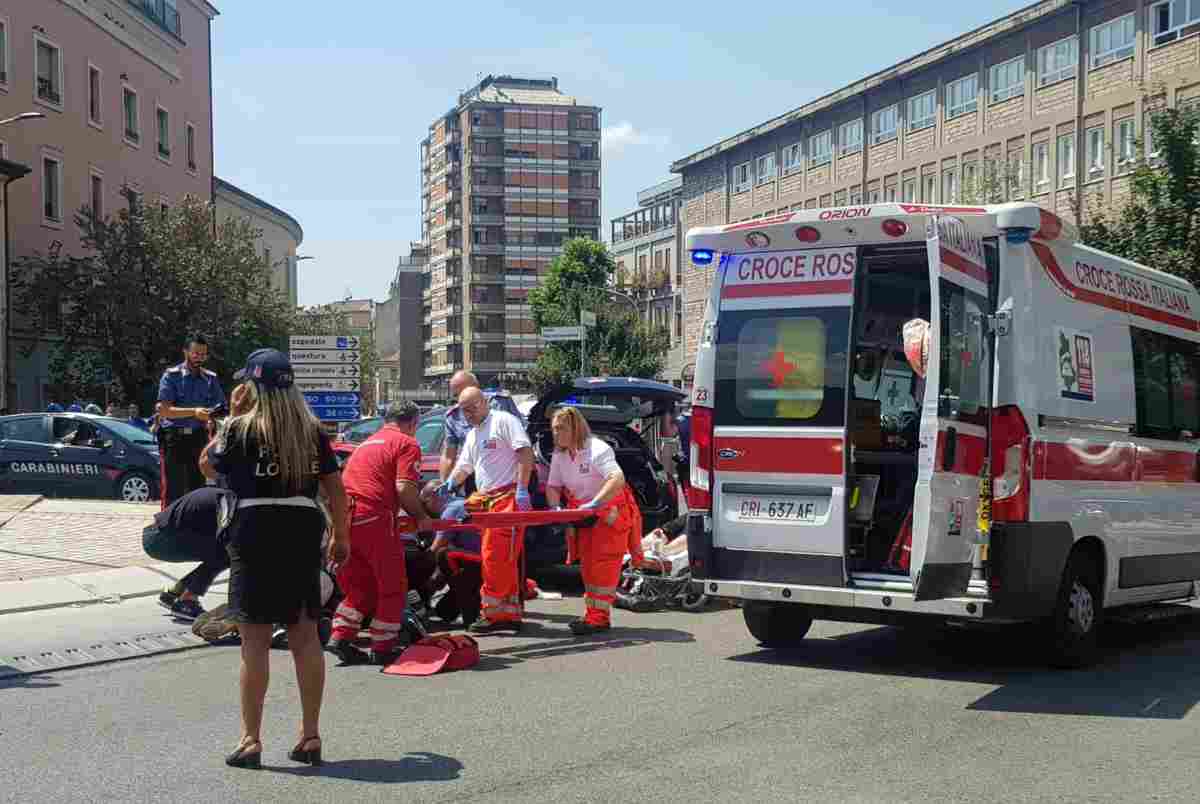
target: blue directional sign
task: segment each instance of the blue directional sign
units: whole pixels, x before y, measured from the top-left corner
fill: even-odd
[[[310,406],[317,418],[323,421],[352,421],[358,419],[360,414],[358,407],[350,406]]]
[[[304,398],[311,407],[320,407],[332,406],[347,407],[352,406],[356,408],[361,407],[361,393],[357,392],[304,392]]]

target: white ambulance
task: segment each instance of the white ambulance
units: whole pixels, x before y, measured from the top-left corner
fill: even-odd
[[[1192,599],[1200,592],[1200,397],[1200,295],[1182,279],[1082,246],[1061,218],[1027,202],[977,208],[890,204],[803,211],[687,233],[691,261],[714,271],[697,358],[692,408],[688,537],[692,576],[711,595],[742,600],[748,630],[766,646],[789,646],[801,640],[814,619],[903,624],[929,618],[957,621],[1046,621],[1052,663],[1075,666],[1093,659],[1098,625],[1112,609]],[[908,358],[904,334],[927,331],[927,362]]]

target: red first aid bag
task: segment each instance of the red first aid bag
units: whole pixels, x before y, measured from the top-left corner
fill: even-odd
[[[906,572],[910,572],[910,565],[912,538],[913,512],[910,510],[903,522],[900,530],[891,548],[888,560],[888,566]]]
[[[481,660],[477,641],[467,635],[434,634],[426,637],[408,647],[392,664],[382,670],[384,674],[414,676],[428,676],[443,670],[451,671],[465,669],[475,666]]]

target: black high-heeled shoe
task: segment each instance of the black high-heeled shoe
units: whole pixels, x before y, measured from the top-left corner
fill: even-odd
[[[321,741],[320,735],[305,736],[287,756],[293,761],[316,766],[322,765],[321,745],[314,749],[305,750],[304,746],[313,741]]]
[[[234,752],[226,757],[225,761],[228,766],[246,769],[261,769],[261,761],[262,747],[260,741],[252,741],[250,742],[241,744]],[[258,746],[258,750],[253,752],[248,752],[246,749],[252,746]]]

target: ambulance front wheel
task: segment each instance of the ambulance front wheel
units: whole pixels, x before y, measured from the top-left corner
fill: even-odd
[[[770,648],[793,648],[799,646],[812,625],[813,619],[802,606],[795,604],[784,604],[747,601],[743,605],[743,614],[746,625],[751,634],[764,646]]]

